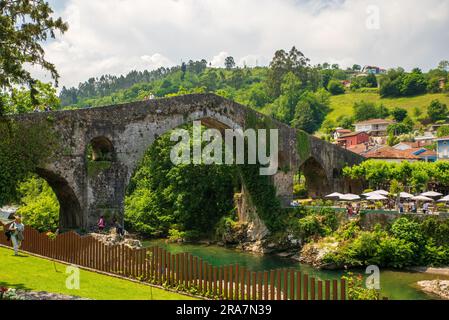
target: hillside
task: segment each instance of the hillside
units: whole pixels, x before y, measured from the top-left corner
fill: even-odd
[[[408,110],[410,115],[414,118],[414,111],[415,107],[420,108],[424,114],[425,113],[432,100],[438,99],[441,102],[449,106],[449,95],[441,93],[435,94],[427,94],[413,97],[391,98],[382,98],[376,93],[357,93],[352,92],[341,95],[333,96],[332,95],[330,104],[332,111],[328,114],[326,119],[335,121],[339,116],[346,115],[353,115],[353,106],[355,102],[363,101],[372,102],[379,104],[381,103],[388,108],[400,107]]]

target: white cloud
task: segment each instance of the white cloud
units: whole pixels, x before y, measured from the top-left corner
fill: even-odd
[[[449,59],[449,1],[441,0],[414,1],[402,0],[244,0],[237,1],[214,0],[66,0],[63,6],[58,0],[57,13],[70,23],[70,30],[56,40],[45,44],[48,59],[55,63],[61,75],[61,85],[74,85],[90,77],[108,73],[122,74],[134,69],[152,69],[163,65],[168,66],[185,61],[205,58],[215,66],[223,66],[225,57],[231,54],[239,65],[267,65],[277,49],[289,49],[294,45],[315,63],[327,62],[338,63],[344,67],[354,64],[376,64],[386,68],[400,66],[410,69],[416,66],[426,69],[435,66],[441,59]],[[379,8],[380,29],[371,30],[366,27],[368,5],[375,5]]]
[[[228,52],[223,51],[212,57],[212,58],[210,62],[211,66],[216,67],[223,67],[225,62],[225,59],[230,56]]]

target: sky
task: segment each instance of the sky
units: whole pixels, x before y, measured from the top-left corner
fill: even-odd
[[[43,44],[47,59],[55,64],[61,76],[60,86],[77,86],[79,82],[106,74],[122,75],[132,70],[151,70],[163,66],[167,67],[180,64],[184,61],[205,59],[214,66],[222,67],[227,56],[233,56],[239,66],[268,65],[277,49],[289,50],[294,45],[316,64],[324,62],[337,63],[346,68],[354,64],[373,65],[388,68],[401,66],[407,70],[418,67],[424,70],[437,66],[440,60],[449,60],[449,1],[443,0],[414,1],[410,0],[49,0],[57,16],[61,16],[69,25],[69,31]],[[50,81],[50,75],[40,70],[32,71],[41,80]]]

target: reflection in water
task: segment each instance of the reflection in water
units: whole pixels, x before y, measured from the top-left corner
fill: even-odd
[[[213,246],[182,244],[167,244],[162,240],[157,240],[143,243],[146,246],[159,246],[168,250],[173,253],[188,252],[203,259],[214,266],[239,264],[249,270],[254,271],[265,271],[282,268],[286,268],[299,270],[321,280],[338,279],[346,272],[342,271],[336,271],[318,270],[290,259],[286,259],[275,256],[265,255],[259,255],[238,251],[217,246]],[[426,274],[386,270],[381,272],[381,294],[393,300],[411,300],[432,299],[432,297],[416,289],[416,282],[424,280],[449,279],[449,277]],[[364,274],[364,270],[357,270],[353,272]]]

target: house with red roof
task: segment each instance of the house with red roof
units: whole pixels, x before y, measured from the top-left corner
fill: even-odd
[[[368,143],[370,139],[370,136],[365,132],[353,132],[351,133],[342,135],[341,137],[337,139],[337,142],[341,147],[348,148],[356,145]]]
[[[381,146],[360,154],[368,159],[376,159],[385,161],[390,162],[400,162],[405,161],[414,162],[421,161],[422,159],[408,150],[398,150],[392,147],[388,146]]]

